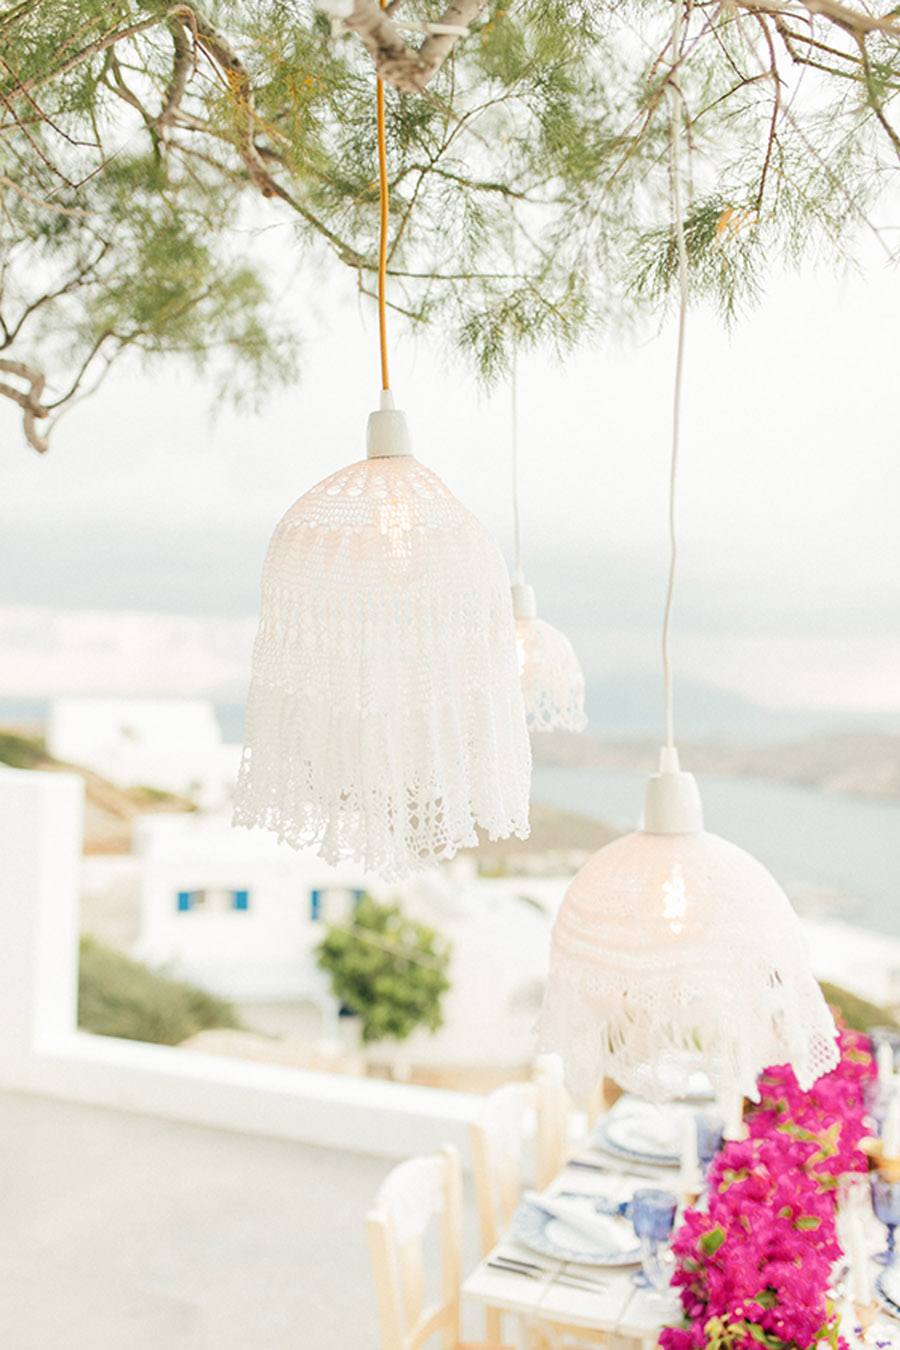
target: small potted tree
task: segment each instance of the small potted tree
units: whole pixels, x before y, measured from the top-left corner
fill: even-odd
[[[450,944],[435,930],[405,915],[398,904],[382,904],[364,895],[349,922],[331,924],[316,951],[317,966],[329,975],[332,991],[344,1011],[357,1018],[363,1047],[382,1042],[404,1043],[418,1028],[434,1033],[443,1023],[442,999],[449,987]]]

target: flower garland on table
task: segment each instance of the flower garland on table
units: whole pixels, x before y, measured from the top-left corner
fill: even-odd
[[[836,1228],[838,1183],[842,1175],[867,1172],[868,1161],[860,1146],[866,1133],[864,1090],[876,1071],[869,1039],[844,1027],[839,1029],[840,1065],[817,1081],[809,1092],[802,1092],[790,1067],[768,1068],[759,1078],[760,1102],[747,1116],[748,1139],[727,1143],[710,1168],[707,1209],[688,1209],[673,1244],[677,1269],[672,1281],[679,1289],[686,1325],[662,1331],[660,1350],[808,1350],[845,1345],[838,1332],[838,1314],[829,1293],[833,1263],[841,1254]]]

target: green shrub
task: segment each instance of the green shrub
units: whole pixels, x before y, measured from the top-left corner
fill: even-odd
[[[202,1030],[215,1027],[238,1029],[240,1024],[233,1008],[228,1002],[187,983],[164,976],[89,937],[83,937],[80,946],[78,1024],[83,1029],[98,1034],[161,1044],[176,1045]]]
[[[402,1041],[421,1025],[434,1033],[443,1023],[441,1000],[450,986],[447,976],[450,959],[450,946],[435,930],[405,916],[398,905],[381,905],[365,895],[360,902],[350,923],[331,925],[316,952],[319,967],[330,976],[333,993],[347,1009],[360,1016],[363,1042],[370,1043],[386,1039]]]
[[[837,985],[822,981],[820,986],[827,1003],[834,1009],[838,1010],[847,1026],[856,1030],[865,1031],[874,1026],[898,1026],[896,1018],[884,1007],[868,1001]]]
[[[48,762],[43,741],[41,737],[24,735],[8,731],[0,731],[0,762],[12,768],[31,769],[42,767]]]

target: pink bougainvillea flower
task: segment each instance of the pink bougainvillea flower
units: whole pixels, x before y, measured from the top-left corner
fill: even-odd
[[[710,1168],[705,1209],[688,1209],[672,1243],[677,1265],[672,1283],[678,1290],[684,1314],[684,1325],[665,1329],[660,1340],[661,1350],[703,1350],[710,1345],[730,1350],[812,1350],[816,1347],[844,1347],[828,1293],[833,1264],[841,1254],[836,1227],[837,1186],[841,1177],[867,1171],[867,1159],[860,1146],[866,1134],[865,1088],[876,1072],[869,1040],[842,1026],[839,1030],[839,1066],[804,1094],[788,1066],[768,1068],[759,1079],[760,1103],[747,1117],[748,1138],[726,1144]]]

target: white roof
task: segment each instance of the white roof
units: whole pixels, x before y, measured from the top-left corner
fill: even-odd
[[[183,748],[187,745],[214,748],[221,744],[222,736],[212,703],[205,699],[173,698],[132,698],[74,696],[55,699],[51,705],[47,738],[49,752],[65,758],[71,755],[70,746],[89,744],[95,747],[103,743],[129,743],[135,746],[152,745],[157,749],[168,746]]]

